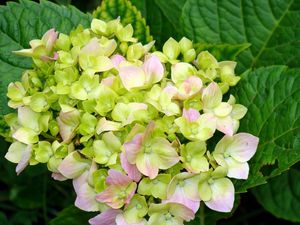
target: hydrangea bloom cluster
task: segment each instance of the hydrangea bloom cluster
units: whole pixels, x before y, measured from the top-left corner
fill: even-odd
[[[178,225],[193,219],[200,206],[200,202],[215,211],[230,212],[234,202],[234,186],[229,178],[247,179],[249,171],[248,161],[255,153],[258,143],[258,138],[246,133],[237,133],[239,121],[246,113],[247,109],[242,105],[238,104],[231,94],[226,102],[222,96],[232,86],[236,85],[240,78],[234,74],[236,63],[231,61],[218,62],[208,51],[202,51],[197,55],[192,42],[184,37],[178,42],[171,38],[164,44],[162,51],[151,51],[154,42],[144,45],[133,38],[133,29],[131,25],[123,26],[118,19],[106,22],[94,18],[89,29],[79,27],[68,35],[57,32],[53,29],[47,31],[41,40],[34,40],[30,42],[31,49],[19,50],[17,54],[31,57],[35,68],[24,72],[21,80],[10,84],[8,90],[9,106],[18,111],[4,116],[10,127],[10,136],[12,143],[6,155],[7,160],[18,164],[15,171],[19,174],[27,165],[46,163],[54,179],[61,180],[72,179],[74,188],[77,195],[75,206],[86,211],[97,211],[101,213],[89,221],[91,225],[152,225],[156,224],[169,225]],[[207,144],[216,132],[225,134],[215,146]]]

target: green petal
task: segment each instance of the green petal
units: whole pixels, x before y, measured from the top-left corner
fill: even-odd
[[[210,185],[209,186],[208,182],[203,182],[199,183],[198,189],[200,197],[201,200],[204,201],[209,201],[212,197],[212,191]]]
[[[5,154],[5,158],[11,162],[15,163],[19,163],[22,157],[22,155],[25,150],[27,146],[27,145],[20,142],[13,142],[10,146],[7,153]]]
[[[29,128],[21,127],[13,133],[12,137],[21,142],[27,144],[32,144],[38,142],[39,138],[38,139],[38,134],[36,132]]]

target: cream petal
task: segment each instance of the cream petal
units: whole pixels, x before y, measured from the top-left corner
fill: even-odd
[[[228,172],[227,176],[232,178],[241,179],[246,179],[248,178],[249,170],[249,166],[247,162],[241,162],[237,161],[231,157],[227,157],[229,158],[225,158],[225,159],[227,166]]]

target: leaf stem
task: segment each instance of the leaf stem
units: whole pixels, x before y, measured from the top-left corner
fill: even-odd
[[[43,201],[42,199],[43,203],[43,216],[45,224],[48,224],[47,206],[47,179],[48,179],[47,175],[44,175],[43,186]]]
[[[205,225],[205,208],[204,204],[201,208],[200,206],[200,225]]]

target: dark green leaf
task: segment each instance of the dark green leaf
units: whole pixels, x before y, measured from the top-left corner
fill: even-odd
[[[81,210],[72,205],[60,212],[56,218],[50,221],[50,225],[89,225],[88,220],[96,215],[96,213],[89,213]]]
[[[8,221],[6,215],[2,212],[0,212],[0,225],[7,225],[8,223]]]
[[[136,7],[132,5],[132,3],[128,0],[104,0],[101,5],[101,6],[97,8],[98,9],[93,12],[93,17],[101,19],[107,21],[114,19],[115,19],[120,16],[122,24],[126,25],[130,23],[133,26],[134,30],[134,36],[140,40],[144,44],[149,42],[152,41],[152,37],[150,34],[149,28],[146,24],[145,20],[142,16],[140,11],[138,11]]]
[[[147,12],[146,4],[146,0],[130,0],[132,4],[133,5],[139,10],[144,18],[146,18]]]
[[[242,78],[239,84],[233,89],[232,94],[237,97],[237,101],[248,108],[248,112],[245,117],[241,120],[241,124],[239,132],[245,131],[257,136],[261,139],[255,156],[250,160],[250,172],[249,179],[245,181],[240,181],[236,183],[237,191],[242,192],[249,188],[265,183],[266,179],[278,175],[300,160],[300,85],[300,69],[289,69],[283,66],[272,66],[260,68],[254,71],[245,73]]]
[[[183,7],[187,0],[155,0],[155,2],[161,9],[165,16],[173,26],[178,33],[182,33],[183,30],[180,28],[182,28],[181,21],[181,15]]]
[[[30,186],[25,186],[15,185],[11,188],[10,193],[10,200],[16,204],[16,206],[17,206],[23,209],[31,209],[40,208],[43,204],[43,189],[41,181],[41,179],[37,179],[36,185]]]
[[[54,28],[60,32],[68,33],[78,25],[89,26],[91,20],[90,16],[83,13],[71,6],[59,6],[47,1],[43,1],[39,4],[31,1],[24,0],[19,3],[10,2],[5,6],[0,6],[0,49],[0,72],[1,76],[0,83],[0,99],[1,103],[0,110],[0,115],[8,113],[9,109],[7,106],[7,99],[6,97],[7,85],[11,82],[19,79],[23,71],[31,67],[31,60],[27,58],[18,56],[12,53],[12,51],[30,47],[29,46],[29,41],[36,38],[41,38],[45,31],[51,28]]]
[[[246,43],[251,43],[251,48],[243,53],[239,56],[240,70],[244,70],[250,67],[266,66],[276,64],[284,64],[293,67],[299,66],[300,46],[300,28],[299,24],[300,18],[300,2],[296,0],[268,1],[256,0],[239,1],[233,0],[213,0],[209,1],[205,0],[188,0],[184,6],[182,16],[183,24],[182,28],[184,29],[186,35],[196,41],[202,43],[210,43],[214,44],[227,43],[233,44]]]
[[[275,178],[269,180],[267,184],[263,185],[252,190],[252,191],[255,196],[257,200],[263,207],[274,215],[274,216],[295,222],[300,222],[300,215],[299,211],[300,207],[300,171],[292,169],[287,172]]]

